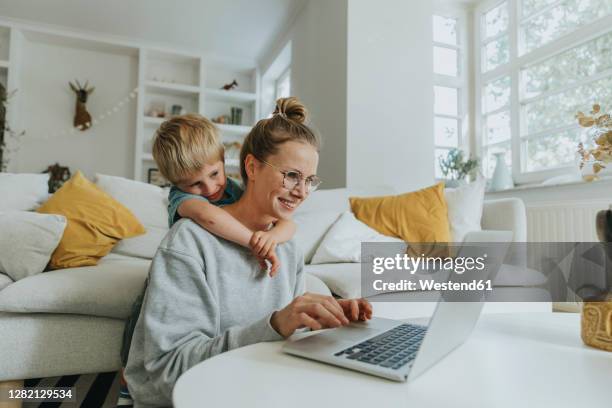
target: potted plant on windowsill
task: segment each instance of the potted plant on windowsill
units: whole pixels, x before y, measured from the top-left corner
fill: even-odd
[[[466,160],[464,156],[464,152],[460,149],[454,148],[449,151],[446,157],[440,156],[439,161],[440,168],[443,175],[446,180],[445,185],[450,188],[457,187],[465,182],[465,179],[475,171],[479,166],[479,160],[475,158],[470,158]]]

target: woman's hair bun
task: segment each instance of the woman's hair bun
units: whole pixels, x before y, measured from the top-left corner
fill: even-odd
[[[301,124],[305,123],[308,118],[308,112],[304,105],[295,97],[289,97],[285,98],[281,98],[277,99],[276,103],[276,107],[273,114],[283,116],[291,120]]]

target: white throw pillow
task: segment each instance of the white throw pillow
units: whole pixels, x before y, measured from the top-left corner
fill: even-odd
[[[0,212],[0,250],[0,272],[4,273],[16,281],[42,272],[48,263],[52,254],[61,240],[67,222],[65,217],[61,215],[52,215],[23,211],[10,211],[8,212]]]
[[[331,211],[315,211],[304,213],[296,214],[293,219],[297,226],[297,230],[294,237],[295,241],[302,251],[305,263],[310,263],[318,247],[326,233],[342,213],[338,211],[333,210]]]
[[[311,264],[316,264],[346,262],[361,262],[361,242],[403,242],[403,240],[393,237],[386,236],[379,233],[362,222],[356,219],[352,212],[348,211],[343,213],[326,234],[311,260]]]
[[[96,174],[96,184],[102,189],[130,210],[143,225],[147,232],[140,236],[123,240],[113,248],[112,252],[125,255],[152,259],[160,243],[168,231],[167,190],[154,185],[115,176]]]
[[[48,198],[48,186],[49,174],[20,174],[4,173],[0,172],[0,211],[27,211],[32,210],[39,206]]]
[[[453,242],[463,242],[466,234],[473,231],[481,231],[481,221],[483,209],[484,195],[486,179],[480,179],[472,183],[452,189],[445,189],[445,197],[448,208],[448,216],[451,232],[451,237]]]

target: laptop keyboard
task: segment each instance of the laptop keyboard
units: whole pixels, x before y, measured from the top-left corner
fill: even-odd
[[[420,326],[407,324],[403,324],[365,341],[334,354],[336,356],[393,369],[398,369],[412,361],[415,357],[418,350],[428,328]]]

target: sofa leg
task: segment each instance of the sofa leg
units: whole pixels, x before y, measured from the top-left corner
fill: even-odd
[[[12,380],[10,381],[3,381],[5,382],[0,381],[0,396],[2,396],[0,400],[0,408],[22,408],[22,400],[8,401],[9,391],[13,389],[22,388],[24,384],[23,380]]]

